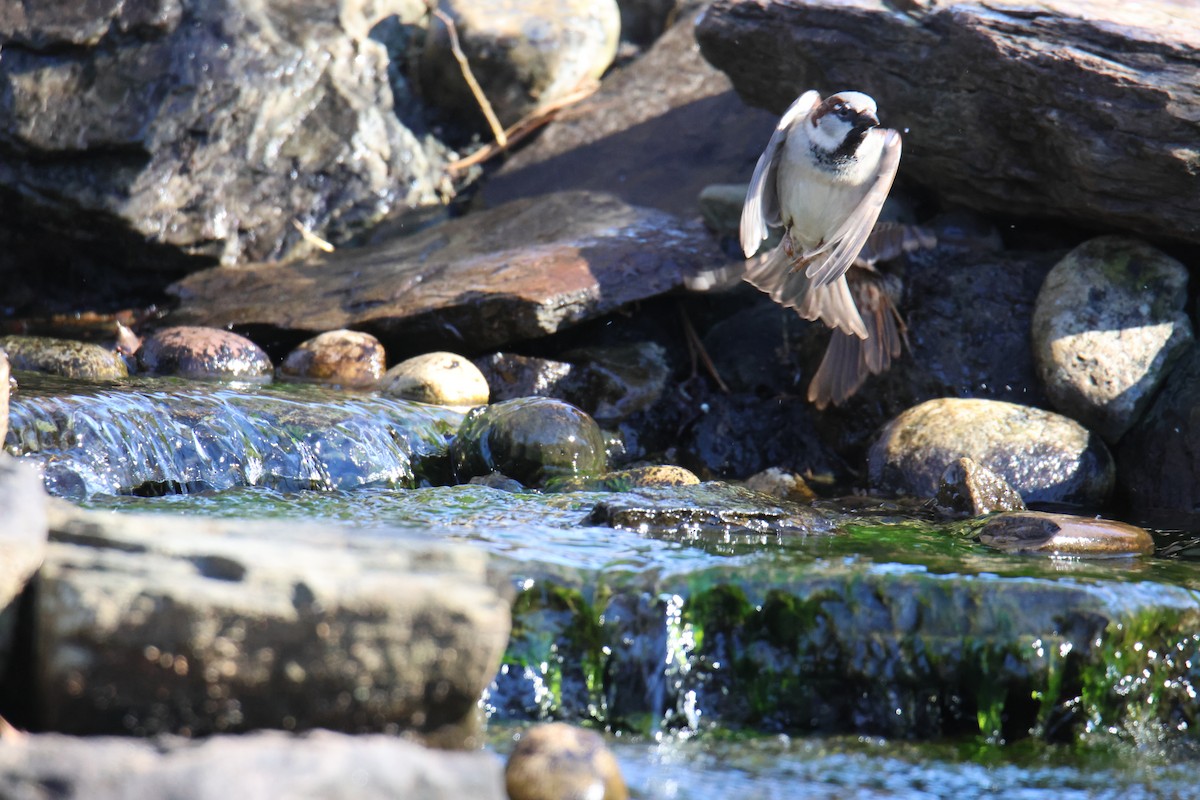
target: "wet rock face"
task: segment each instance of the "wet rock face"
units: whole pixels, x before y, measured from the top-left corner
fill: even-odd
[[[1200,140],[1200,123],[1191,111],[1200,103],[1200,14],[1194,6],[1163,0],[1126,7],[1101,0],[1054,0],[1032,7],[1022,2],[910,3],[902,13],[886,0],[845,3],[834,0],[716,0],[697,28],[703,55],[731,76],[734,85],[750,102],[781,111],[803,90],[816,86],[832,92],[849,86],[870,93],[879,103],[884,124],[906,132],[902,174],[933,188],[947,201],[995,212],[1072,219],[1090,226],[1132,230],[1200,242],[1200,221],[1194,213],[1195,178],[1200,152],[1185,143]]]
[[[884,428],[868,456],[870,486],[876,492],[905,494],[927,498],[936,495],[944,470],[958,458],[968,457],[1004,478],[1028,502],[1064,502],[1095,506],[1102,504],[1112,491],[1115,467],[1111,456],[1101,439],[1072,420],[1040,409],[996,401],[965,399],[931,400],[902,413]]]
[[[177,326],[160,330],[145,339],[137,354],[138,367],[150,374],[202,379],[268,379],[272,370],[270,359],[264,351],[245,337],[224,330],[195,326]]]
[[[75,379],[100,381],[114,380],[128,376],[129,372],[126,362],[119,354],[97,344],[38,336],[0,336],[0,350],[7,352],[9,365],[13,369],[46,373]]]
[[[496,471],[527,485],[539,485],[551,478],[593,474],[604,470],[606,462],[604,439],[598,426],[587,414],[564,402],[548,398],[525,398],[498,403],[473,410],[460,427],[450,449],[456,475],[461,482]]]
[[[601,76],[615,57],[620,31],[620,13],[615,0],[524,1],[502,0],[445,0],[439,7],[455,24],[459,43],[483,92],[503,127],[510,127],[521,118],[560,99]],[[431,25],[418,71],[424,95],[436,99],[440,107],[478,132],[490,131],[452,50],[449,32],[442,19],[435,19]]]
[[[381,17],[395,15],[411,22],[425,14],[423,3],[398,0],[368,7],[354,4],[231,2],[227,0],[172,0],[160,3],[52,0],[35,5],[7,4],[0,14],[0,209],[23,208],[24,220],[37,226],[35,241],[74,240],[80,257],[90,261],[119,244],[126,271],[157,271],[280,257],[303,245],[294,221],[334,242],[374,221],[391,208],[435,203],[443,155],[404,127],[393,113],[385,49],[369,35]]]
[[[17,623],[19,597],[42,563],[47,545],[46,495],[36,470],[29,465],[0,452],[0,511],[3,515],[4,522],[0,529],[0,553],[4,554],[0,566],[0,673],[7,669],[13,645],[14,630]]]
[[[1033,347],[1039,374],[1056,409],[1100,433],[1108,442],[1115,442],[1135,423],[1178,358],[1193,342],[1192,326],[1183,308],[1187,300],[1188,271],[1181,263],[1143,242],[1112,236],[1094,239],[1076,248],[1049,272],[1037,300],[1033,318]]]
[[[439,348],[458,350],[465,342],[478,351],[544,335],[682,286],[685,277],[725,259],[700,225],[657,211],[630,206],[606,194],[565,192],[459,218],[418,234],[289,265],[264,264],[235,269],[217,268],[193,275],[172,287],[182,305],[171,317],[177,324],[228,325],[263,325],[290,331],[319,331],[347,327],[368,331],[385,343],[393,357],[401,358]]]

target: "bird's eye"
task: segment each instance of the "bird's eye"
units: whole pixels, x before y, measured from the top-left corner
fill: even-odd
[[[853,112],[851,108],[846,104],[840,103],[835,106],[834,111],[837,117],[843,120],[847,120],[852,116]]]

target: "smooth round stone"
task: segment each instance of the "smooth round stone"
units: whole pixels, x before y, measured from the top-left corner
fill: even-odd
[[[468,414],[451,445],[450,452],[458,480],[464,482],[473,477],[497,472],[530,486],[540,486],[548,480],[603,472],[606,465],[605,441],[599,427],[590,416],[570,404],[550,398],[533,397],[518,399],[476,408]]]
[[[196,326],[178,326],[160,330],[145,339],[137,355],[138,366],[145,372],[158,375],[198,379],[217,379],[260,380],[268,378],[272,372],[272,365],[266,353],[246,337],[222,329]]]
[[[1180,354],[1193,344],[1193,329],[1185,311],[1189,274],[1183,264],[1146,243],[1126,237],[1106,236],[1087,241],[1068,254],[1048,273],[1038,295],[1032,319],[1032,339],[1038,374],[1054,407],[1096,431],[1109,442],[1116,442],[1141,416]]]
[[[374,387],[385,374],[386,360],[384,348],[377,338],[364,332],[341,329],[325,332],[304,342],[291,351],[277,370],[278,377],[285,380],[321,383],[350,388]]]
[[[562,723],[548,723],[534,726],[522,733],[519,741],[510,756],[505,771],[505,786],[510,800],[626,800],[629,794],[616,760],[599,734]]]
[[[394,366],[385,373],[382,380],[382,391],[387,395],[436,405],[455,406],[473,406],[487,404],[489,397],[489,386],[481,371],[469,360],[457,354],[446,352],[433,352],[408,359]]]
[[[97,344],[38,336],[0,336],[0,349],[7,353],[12,370],[24,370],[52,374],[80,380],[113,380],[127,377],[129,373],[125,360],[118,354]]]
[[[875,493],[935,497],[947,467],[965,456],[995,473],[1019,493],[1025,502],[1061,502],[1095,506],[1103,503],[1112,491],[1115,469],[1111,453],[1100,438],[1069,417],[1031,407],[995,400],[944,398],[930,400],[905,411],[886,425],[868,455],[869,482]]]
[[[1013,511],[999,514],[987,520],[977,535],[981,543],[1008,552],[1078,557],[1116,557],[1154,554],[1154,540],[1147,531],[1139,527],[1115,521],[1051,513],[1027,511]]]

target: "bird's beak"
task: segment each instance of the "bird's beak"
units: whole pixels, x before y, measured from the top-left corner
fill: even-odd
[[[865,111],[857,115],[854,127],[856,130],[863,131],[880,126],[880,122],[876,115],[868,111]]]

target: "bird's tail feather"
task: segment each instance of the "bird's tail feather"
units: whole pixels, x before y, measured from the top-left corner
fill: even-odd
[[[864,270],[854,283],[854,295],[868,334],[862,338],[850,335],[840,330],[834,330],[825,354],[809,386],[807,397],[819,409],[842,403],[858,390],[869,375],[881,373],[889,368],[893,359],[900,355],[905,334],[904,327],[885,279],[877,274]]]

